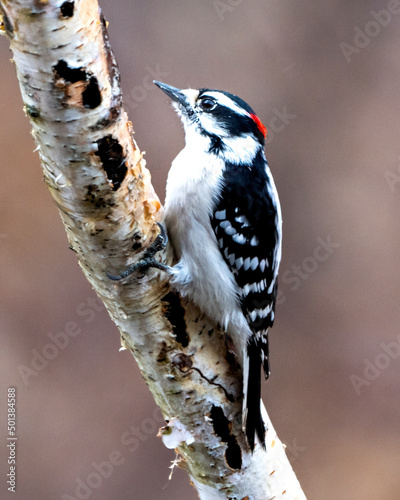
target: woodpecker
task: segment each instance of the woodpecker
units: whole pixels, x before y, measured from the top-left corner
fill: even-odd
[[[261,366],[267,379],[270,373],[268,341],[268,330],[274,322],[278,272],[281,256],[282,220],[278,194],[264,152],[266,129],[251,107],[240,98],[227,92],[205,88],[182,90],[160,82],[153,82],[170,98],[183,123],[186,145],[172,163],[167,180],[164,224],[178,260],[176,265],[168,269],[171,283],[180,294],[189,298],[216,323],[221,325],[233,341],[243,372],[243,402],[242,423],[250,449],[254,450],[255,436],[265,449],[265,427],[261,413]],[[131,274],[131,268],[115,279]],[[155,262],[155,267],[167,269]],[[151,249],[151,262],[154,253]]]

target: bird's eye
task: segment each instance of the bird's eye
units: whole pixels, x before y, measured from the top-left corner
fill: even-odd
[[[207,112],[213,110],[216,106],[216,101],[213,99],[208,97],[204,97],[206,98],[201,99],[199,105],[202,110]]]

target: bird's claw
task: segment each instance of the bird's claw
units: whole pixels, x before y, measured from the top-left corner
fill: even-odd
[[[142,271],[143,273],[151,267],[159,269],[167,272],[170,268],[154,259],[154,255],[165,248],[167,244],[168,240],[167,234],[163,225],[157,222],[160,231],[154,241],[146,251],[145,251],[141,260],[120,273],[119,275],[112,275],[108,272],[106,273],[108,278],[114,281],[119,281],[127,277],[136,271]]]

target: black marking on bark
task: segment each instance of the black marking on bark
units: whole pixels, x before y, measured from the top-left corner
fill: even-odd
[[[94,125],[90,127],[89,128],[90,131],[96,131],[101,130],[111,125],[116,122],[116,121],[119,117],[120,116],[121,108],[115,107],[111,107],[107,116],[102,118]]]
[[[230,434],[230,424],[228,420],[225,416],[221,407],[215,406],[213,405],[210,413],[210,417],[212,421],[215,435],[221,438],[222,441],[226,443],[228,442]]]
[[[165,363],[167,360],[167,356],[168,350],[167,343],[164,341],[162,341],[160,350],[158,355],[157,356],[157,362],[160,363]]]
[[[112,182],[113,190],[117,190],[123,181],[127,172],[126,161],[122,147],[117,140],[110,135],[108,135],[97,141],[98,146],[98,150],[95,154],[100,158],[108,179]]]
[[[87,72],[80,68],[70,68],[65,60],[60,60],[53,68],[53,69],[58,77],[63,79],[67,82],[71,83],[75,83],[79,81],[85,81],[89,80]]]
[[[173,328],[173,332],[175,336],[177,341],[181,344],[182,347],[187,347],[189,343],[189,338],[188,334],[186,330],[185,315],[185,311],[181,304],[180,297],[176,294],[170,291],[162,300],[164,304],[164,313],[167,319]]]
[[[203,374],[200,369],[194,366],[189,367],[195,371],[199,373],[199,375],[211,385],[213,385],[221,389],[224,393],[226,397],[229,402],[234,402],[235,399],[234,396],[227,391],[224,386],[219,383],[213,381],[219,376],[216,375],[213,380],[210,379]]]
[[[100,18],[102,30],[103,40],[105,50],[107,58],[107,62],[109,74],[111,80],[119,73],[117,64],[114,56],[112,50],[111,45],[109,39],[107,28],[107,21],[102,12]]]
[[[4,11],[1,9],[3,25],[6,32],[9,37],[12,38],[14,34],[14,29],[12,24],[10,20]]]
[[[177,366],[179,370],[183,373],[188,373],[191,369],[195,369],[193,367],[193,363],[191,357],[183,353],[179,353],[174,356],[174,357],[172,361],[172,366]]]
[[[87,87],[82,94],[82,99],[84,107],[91,109],[94,109],[101,104],[101,95],[99,87],[97,78],[93,76],[89,79],[89,83]]]
[[[92,184],[90,184],[86,186],[87,191],[85,201],[87,201],[91,203],[95,208],[106,208],[114,205],[113,204],[112,201],[108,201],[105,197],[100,195],[101,192],[98,185]]]
[[[136,251],[142,247],[141,238],[142,240],[142,235],[138,232],[133,235],[133,239],[132,250]]]
[[[73,16],[74,12],[74,1],[66,1],[61,5],[60,10],[63,18],[69,18]]]
[[[26,104],[24,108],[27,115],[31,118],[35,118],[35,119],[40,117],[40,113],[39,109],[33,106],[29,105]]]
[[[234,344],[233,341],[230,336],[226,335],[225,336],[225,341],[226,353],[225,357],[231,368],[236,371],[236,370],[240,369],[240,366],[238,362],[238,358],[236,353],[236,349]]]
[[[225,416],[221,407],[215,406],[213,405],[210,413],[210,417],[212,421],[215,435],[221,438],[221,441],[228,445],[225,454],[225,459],[227,464],[231,469],[240,470],[242,466],[241,450],[237,442],[236,438],[231,432],[231,424]]]
[[[65,86],[66,88],[65,92],[68,97],[68,85],[80,82],[86,83],[87,84],[82,86],[82,103],[85,108],[94,109],[100,105],[102,99],[97,78],[92,73],[85,71],[83,67],[77,68],[70,68],[65,60],[60,60],[53,68],[55,75],[55,82],[58,87],[61,83],[56,80],[63,80],[61,87]],[[68,105],[68,102],[63,104]]]
[[[90,198],[90,201],[94,201],[96,197],[95,193],[99,191],[99,187],[98,186],[93,184],[90,184],[86,186],[87,190],[87,197]]]
[[[107,59],[108,72],[110,80],[112,91],[112,96],[113,106],[120,108],[122,104],[122,95],[120,85],[120,75],[117,63],[114,54],[113,54],[107,31],[107,22],[102,12],[100,15],[104,47]]]
[[[225,454],[225,458],[227,463],[229,467],[236,470],[240,470],[242,466],[242,462],[241,451],[240,446],[239,446],[235,437],[231,435],[231,439],[228,445],[228,447]]]

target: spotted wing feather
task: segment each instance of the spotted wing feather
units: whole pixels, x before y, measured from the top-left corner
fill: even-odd
[[[225,261],[234,275],[236,281],[241,292],[241,305],[244,314],[254,335],[254,341],[259,350],[266,377],[269,375],[268,328],[273,325],[275,303],[277,291],[276,267],[276,248],[279,242],[276,202],[271,195],[273,192],[268,174],[265,168],[265,163],[257,164],[250,171],[240,172],[244,167],[239,165],[226,170],[224,176],[230,176],[225,183],[218,203],[214,211],[211,221],[219,247]],[[261,193],[256,199],[249,197],[251,192]],[[255,189],[254,183],[260,184],[259,188]]]

